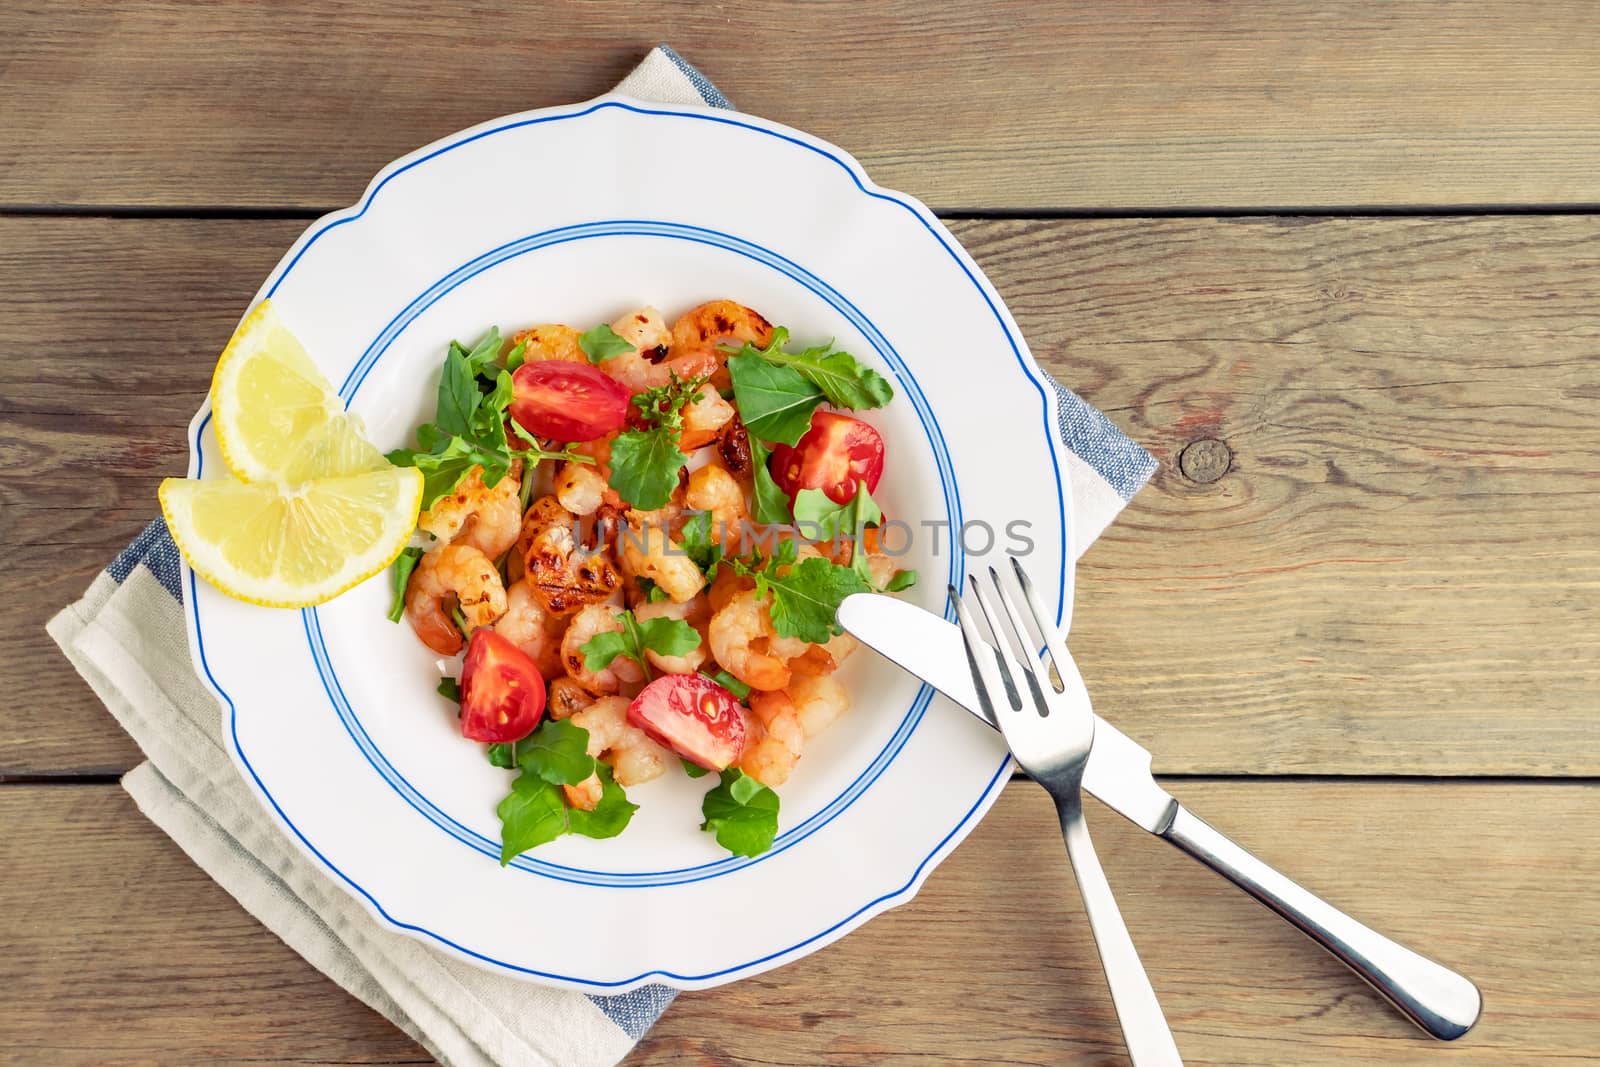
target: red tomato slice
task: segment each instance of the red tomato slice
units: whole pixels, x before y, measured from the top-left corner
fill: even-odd
[[[512,375],[514,392],[509,412],[521,426],[536,436],[562,442],[588,441],[620,429],[627,420],[630,409],[630,394],[625,386],[593,366],[564,360],[549,360],[521,365]]]
[[[793,447],[781,444],[773,445],[770,470],[777,485],[792,498],[802,489],[822,489],[836,504],[848,504],[856,495],[859,482],[864,479],[869,493],[875,490],[882,475],[885,449],[882,438],[872,426],[858,419],[828,411],[816,410],[810,428]]]
[[[633,701],[627,712],[628,721],[658,743],[670,748],[684,758],[706,769],[721,771],[738,759],[745,744],[746,726],[737,699],[726,688],[700,675],[679,674],[660,677],[645,687]]]
[[[543,714],[546,701],[546,687],[538,668],[530,658],[507,639],[492,630],[479,627],[471,636],[460,681],[462,704],[461,726],[463,735],[471,740],[489,742],[509,742],[523,739],[537,726]]]

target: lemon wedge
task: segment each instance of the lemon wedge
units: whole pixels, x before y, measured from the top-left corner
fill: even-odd
[[[325,602],[384,569],[398,556],[413,535],[424,479],[416,468],[389,468],[315,480],[291,487],[277,484],[249,484],[229,478],[212,480],[166,479],[159,488],[160,504],[173,538],[194,571],[228,595],[260,606],[303,607]]]
[[[283,325],[269,300],[261,303],[241,324],[220,356],[211,387],[213,422],[224,462],[241,481],[294,484],[312,479],[383,470],[389,466],[379,451],[365,439],[360,418],[345,412],[339,398],[294,334]]]

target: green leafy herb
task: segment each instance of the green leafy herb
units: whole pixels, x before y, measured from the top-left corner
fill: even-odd
[[[684,758],[680,757],[680,762],[687,776],[693,779],[697,779],[706,775],[708,770]]]
[[[854,593],[871,591],[871,586],[851,566],[841,566],[824,557],[809,557],[794,564],[797,550],[792,540],[778,541],[774,554],[770,559],[753,563],[732,559],[727,561],[740,575],[755,579],[757,596],[772,595],[771,615],[776,632],[782,637],[795,637],[811,643],[823,643],[843,631],[837,620],[837,608],[844,598]]]
[[[776,836],[780,801],[775,792],[736,767],[721,772],[720,784],[705,795],[702,805],[704,820],[701,829],[713,832],[718,843],[735,855],[750,857],[762,854],[770,849]]]
[[[517,764],[525,771],[557,785],[577,785],[595,772],[596,760],[587,753],[588,731],[568,720],[547,720],[518,744]]]
[[[645,596],[648,603],[660,602],[669,599],[668,594],[663,590],[650,578],[636,576],[635,581],[639,589]]]
[[[617,836],[627,826],[637,808],[615,782],[609,767],[587,755],[588,732],[568,721],[547,720],[537,731],[516,745],[490,747],[490,760],[500,766],[508,748],[516,754],[516,763],[522,772],[496,810],[502,822],[502,866],[523,852],[568,833],[598,838]],[[560,786],[586,781],[592,775],[599,777],[603,793],[593,812],[570,807]]]
[[[640,509],[650,511],[665,506],[679,483],[679,473],[689,458],[678,448],[678,432],[658,427],[647,430],[622,432],[612,441],[610,486],[627,502]]]
[[[398,623],[403,616],[405,605],[405,593],[409,579],[424,551],[421,547],[412,547],[404,549],[394,562],[393,595],[391,607],[387,617],[392,622]]]
[[[778,487],[769,470],[770,451],[760,440],[752,436],[749,440],[754,478],[754,520],[759,523],[788,525],[794,520],[788,495]]]
[[[637,508],[649,511],[665,506],[678,484],[679,474],[689,458],[679,448],[683,407],[700,399],[698,391],[707,378],[681,379],[671,373],[668,385],[642,391],[631,400],[649,426],[621,433],[612,441],[610,486],[626,501]]]
[[[592,812],[572,807],[567,812],[570,832],[592,838],[609,838],[619,835],[626,827],[639,806],[628,801],[624,789],[615,783],[610,767],[602,763],[597,763],[595,772],[602,784],[602,796]]]
[[[505,355],[504,365],[507,372],[515,372],[525,361],[527,341],[520,341]]]
[[[579,346],[587,356],[591,364],[596,364],[618,355],[636,350],[634,345],[616,333],[609,325],[601,324],[582,334],[579,339]]]
[[[796,444],[809,428],[813,411],[824,399],[823,392],[794,369],[769,362],[747,344],[745,349],[727,361],[741,418],[753,440],[777,441],[790,445]]]
[[[739,351],[740,356],[753,355],[775,366],[793,370],[825,395],[829,403],[841,408],[860,409],[883,407],[893,398],[893,388],[882,375],[866,367],[846,351],[833,349],[832,342],[796,353],[783,351],[789,335],[786,328],[776,327],[765,350],[746,343]]]
[[[884,588],[884,592],[898,592],[910,588],[915,585],[918,579],[917,571],[913,569],[903,569],[895,571]]]
[[[500,861],[502,866],[521,853],[557,838],[568,831],[568,809],[561,787],[525,771],[515,779],[511,791],[498,805],[497,812],[502,824],[502,848]]]
[[[456,679],[449,676],[441,676],[436,692],[440,695],[457,703],[461,702],[462,696],[459,683]]]
[[[730,691],[741,702],[747,700],[753,688],[744,683],[726,671],[720,669],[714,674],[708,674],[701,672],[702,676],[712,680]]]
[[[516,758],[517,742],[510,742],[506,743],[492,743],[487,746],[487,756],[490,763],[497,767],[508,769],[516,767]]]
[[[439,385],[435,420],[416,429],[417,448],[395,449],[386,456],[396,466],[414,466],[424,473],[422,508],[426,510],[454,490],[475,467],[481,467],[484,486],[493,487],[509,473],[513,459],[520,456],[528,464],[547,458],[592,462],[569,448],[557,453],[538,448],[526,450],[512,448],[506,434],[514,392],[511,356],[519,363],[526,346],[513,347],[504,369],[498,365],[501,340],[498,329],[493,328],[472,350],[453,340],[446,356]]]
[[[630,610],[624,610],[614,617],[622,623],[623,630],[599,633],[581,646],[586,671],[595,672],[605,669],[620,655],[638,663],[648,680],[652,675],[645,653],[652,650],[661,655],[675,657],[684,655],[700,645],[700,636],[693,626],[682,620],[663,617],[639,621]]]
[[[714,520],[710,511],[689,511],[689,517],[680,528],[679,543],[682,550],[701,571],[709,582],[716,577],[717,566],[724,554],[721,536],[722,530],[713,530]],[[713,537],[713,532],[720,536]]]
[[[820,541],[832,541],[839,537],[858,539],[866,527],[882,523],[882,512],[867,491],[865,481],[860,481],[856,496],[847,504],[839,505],[819,489],[800,489],[794,497],[794,515],[796,524],[801,524],[806,533]]]

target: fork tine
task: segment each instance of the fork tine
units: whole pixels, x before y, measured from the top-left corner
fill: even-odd
[[[1012,710],[1021,710],[1022,703],[1019,689],[1012,676],[1011,662],[1013,658],[1007,651],[1007,641],[990,607],[984,597],[976,577],[969,574],[968,578],[971,589],[971,594],[994,639],[995,657],[999,674]]]
[[[1035,707],[1041,716],[1048,716],[1049,709],[1038,681],[1037,659],[1032,650],[1032,642],[1011,594],[1002,585],[998,572],[991,566],[988,571],[995,595],[1004,613],[1014,643],[1011,651],[1016,658],[1034,700]]]
[[[1004,688],[1010,693],[1009,686],[1002,686],[997,675],[997,662],[991,662],[987,653],[991,648],[980,634],[975,621],[955,585],[947,586],[950,599],[955,609],[964,640],[965,649],[981,708],[993,726],[1000,725],[992,695],[997,689]]]
[[[1057,643],[1065,644],[1065,638],[1060,628],[1052,623],[1049,614],[1043,610],[1034,585],[1016,556],[1009,556],[1013,572],[1040,635],[1055,679],[1051,685],[1058,692],[1064,692],[1066,674],[1061,668],[1055,649]]]

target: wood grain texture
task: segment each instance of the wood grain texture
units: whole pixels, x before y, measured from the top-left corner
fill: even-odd
[[[1100,852],[1189,1065],[1213,1065],[1478,1064],[1511,1067],[1585,1062],[1600,1041],[1600,973],[1592,966],[1600,941],[1591,919],[1600,855],[1586,845],[1600,830],[1594,786],[1185,781],[1179,795],[1239,838],[1351,912],[1472,976],[1484,988],[1488,1012],[1477,1030],[1446,1051],[1411,1029],[1350,974],[1271,915],[1192,862],[1095,806],[1089,815]],[[266,933],[136,811],[116,787],[0,787],[0,924],[1,952],[0,1064],[281,1063],[427,1063],[426,1055]],[[722,989],[683,995],[629,1061],[629,1065],[1109,1064],[1122,1062],[1118,1033],[1048,802],[1034,787],[1017,784],[908,905],[874,920],[843,941],[790,966]]]
[[[30,2],[0,7],[0,204],[343,206],[393,157],[497,115],[585,99],[606,91],[659,40],[674,44],[746,111],[808,130],[858,155],[875,179],[943,208],[1123,210],[1305,206],[1600,203],[1600,11],[1584,0],[1530,4],[1507,0],[1435,4],[1298,3],[1182,4],[1093,0],[1069,4],[775,3],[720,5],[680,2],[444,5],[405,0],[348,4],[228,2],[197,7],[174,0],[79,6]]]
[[[1600,775],[1600,496],[1592,458],[1600,449],[1600,218],[1505,217],[1500,219],[966,222],[956,228],[1007,299],[1041,360],[1162,458],[1161,472],[1083,560],[1075,649],[1100,711],[1154,749],[1159,772],[1543,775]],[[210,366],[258,281],[302,226],[296,222],[0,220],[0,246],[10,249],[0,283],[0,520],[12,549],[0,561],[16,609],[0,618],[0,685],[32,691],[41,662],[61,663],[40,626],[155,514],[155,483],[185,470],[184,426],[205,392]],[[84,686],[66,679],[48,693],[49,713],[14,703],[0,710],[0,773],[122,769],[135,753]],[[1233,468],[1217,481],[1197,485],[1174,467],[1176,453],[1195,438],[1227,441]]]

